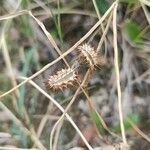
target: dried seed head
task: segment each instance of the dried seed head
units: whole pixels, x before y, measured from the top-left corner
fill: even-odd
[[[87,63],[88,63],[90,68],[93,69],[95,68],[93,67],[99,64],[98,53],[94,50],[93,46],[92,48],[89,44],[83,44],[83,45],[78,47],[78,48],[80,51],[81,60],[83,63],[83,57],[84,59]]]
[[[47,83],[47,87],[50,89],[55,90],[62,90],[64,88],[69,87],[67,86],[72,85],[79,80],[78,76],[74,70],[70,68],[68,69],[63,69],[59,71],[56,71],[58,72],[54,75],[50,76]]]

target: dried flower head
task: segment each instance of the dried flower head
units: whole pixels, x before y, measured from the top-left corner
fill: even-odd
[[[58,70],[56,74],[49,77],[48,79],[47,86],[49,89],[56,90],[62,90],[64,88],[69,87],[67,86],[72,85],[79,80],[78,76],[74,70],[75,69],[68,68],[70,69],[63,69],[59,71]]]
[[[80,56],[81,58],[80,59],[83,63],[83,58],[85,62],[86,60],[86,64],[87,62],[89,66],[91,69],[94,69],[94,65],[95,66],[99,64],[99,59],[98,52],[95,51],[93,47],[92,47],[88,44],[84,43],[86,44],[82,44],[84,45],[78,47],[78,48],[80,51]]]

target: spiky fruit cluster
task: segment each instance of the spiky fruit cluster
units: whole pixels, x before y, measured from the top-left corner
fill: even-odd
[[[63,88],[65,88],[69,86],[69,85],[73,85],[75,82],[79,81],[78,75],[76,73],[73,69],[69,68],[70,69],[63,69],[59,71],[58,70],[56,74],[49,77],[48,80],[47,84],[48,88],[54,90],[54,91],[57,90],[63,90]]]
[[[47,88],[55,91],[58,90],[63,90],[63,89],[68,87],[69,85],[73,85],[78,82],[79,84],[80,80],[79,77],[75,71],[75,69],[70,68],[68,69],[62,69],[56,72],[56,74],[54,75],[49,76],[48,81],[47,79],[46,84]],[[89,68],[92,70],[100,63],[99,58],[98,52],[95,51],[93,47],[92,47],[88,44],[84,44],[78,47],[79,51],[80,62],[88,64]]]
[[[98,52],[95,51],[93,47],[92,47],[88,44],[83,44],[83,45],[78,47],[78,48],[80,51],[80,58],[81,62],[86,62],[92,70],[93,69],[95,68],[93,67],[99,64]]]

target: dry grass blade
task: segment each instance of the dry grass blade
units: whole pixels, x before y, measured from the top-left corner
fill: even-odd
[[[25,4],[23,1],[7,0],[4,2],[0,2],[2,7],[0,19],[1,24],[0,47],[1,51],[0,56],[0,64],[1,68],[0,81],[0,128],[3,132],[0,132],[0,149],[9,150],[27,150],[28,146],[32,150],[45,150],[70,149],[74,150],[81,149],[78,145],[90,150],[109,149],[116,149],[127,150],[130,148],[129,143],[135,148],[145,149],[149,146],[150,140],[148,129],[149,94],[149,77],[150,73],[149,64],[149,33],[150,15],[149,10],[150,4],[150,0],[142,0],[131,2],[129,0],[117,1],[100,0],[105,3],[102,8],[96,0],[88,1],[85,7],[85,1],[69,1],[53,0],[46,2],[38,0],[28,1]],[[50,93],[46,91],[43,81]],[[138,144],[144,140],[144,145]],[[71,114],[75,115],[75,119],[70,116]],[[62,49],[71,45],[69,49]],[[26,77],[18,77],[21,74]],[[137,138],[131,138],[136,134]],[[79,39],[82,34],[85,35]],[[93,47],[89,44],[85,43],[91,43]],[[47,77],[49,71],[49,77]],[[35,124],[36,130],[34,129]]]
[[[52,147],[52,143],[54,135],[54,133],[56,129],[59,124],[63,119],[65,115],[73,103],[75,101],[76,97],[80,91],[81,88],[80,87],[82,87],[85,83],[87,79],[90,72],[90,70],[88,70],[79,88],[77,89],[73,97],[67,106],[64,112],[63,113],[63,114],[55,124],[53,127],[52,132],[51,130],[50,141],[50,149],[54,149]],[[93,149],[89,144],[88,146],[86,145],[87,146],[89,150],[93,150]]]
[[[0,98],[1,98],[7,95],[12,92],[18,88],[32,79],[40,74],[51,66],[55,64],[57,62],[62,59],[66,56],[71,52],[79,45],[88,37],[89,37],[94,30],[101,24],[108,15],[113,8],[115,4],[114,2],[112,5],[101,19],[90,29],[88,33],[84,36],[73,46],[66,52],[59,57],[57,59],[43,67],[42,69],[31,76],[18,85],[7,92],[1,95]],[[89,149],[92,149],[82,134],[78,128],[76,128],[77,132],[78,132]],[[16,17],[16,15],[12,15],[10,18],[10,16],[7,18],[6,16],[5,18],[1,17],[0,19],[8,19],[12,18]],[[22,14],[27,12],[25,11],[23,11],[25,12],[21,12],[23,13],[18,15],[22,15]],[[70,123],[72,121],[71,119]],[[75,124],[74,126],[76,127]]]
[[[118,105],[119,113],[120,125],[121,129],[122,137],[124,144],[127,144],[127,142],[125,134],[125,130],[123,122],[122,104],[121,97],[121,92],[120,79],[119,66],[118,57],[118,53],[117,38],[117,10],[118,4],[117,2],[114,8],[113,15],[113,38],[114,42],[113,40],[114,46],[114,65],[116,73],[117,90],[118,98]]]
[[[57,150],[58,149],[57,146],[58,140],[60,133],[63,123],[64,120],[62,120],[59,124],[56,130],[56,131],[54,139],[53,150]]]
[[[88,101],[88,104],[91,112],[93,112],[93,110],[96,112],[99,117],[99,118],[101,121],[103,127],[107,132],[108,130],[108,134],[109,133],[115,137],[118,137],[116,138],[120,139],[120,137],[109,129],[106,124],[101,115],[97,112],[96,108],[95,108],[92,100],[84,89],[81,87],[81,88],[85,95]],[[100,137],[99,132],[97,132],[97,133]]]
[[[97,18],[97,15],[91,11],[86,10],[88,11],[85,10],[83,11],[79,9],[65,10],[67,9],[60,9],[60,14],[71,14],[80,15],[87,16],[95,18]],[[48,12],[38,12],[40,11],[36,12],[35,11],[34,16],[39,16],[44,15],[45,16],[44,19],[51,17],[50,16],[50,15],[46,13]],[[58,11],[56,9],[52,9],[52,11],[54,15],[58,14]]]
[[[28,82],[31,84],[39,91],[44,95],[50,100],[59,108],[62,113],[66,112],[65,111],[61,105],[59,105],[59,102],[58,104],[56,100],[55,100],[48,94],[36,84],[31,80]],[[76,125],[69,115],[65,113],[65,115],[66,117],[75,129],[82,139],[87,147],[91,150],[93,149],[90,149],[91,147],[85,138],[82,133]],[[22,79],[26,80],[28,78],[23,77],[19,77]]]
[[[53,127],[52,132],[51,130],[50,143],[50,149],[52,149],[52,143],[53,139],[52,141],[54,135],[55,129],[56,131],[57,126],[63,119],[65,114],[68,110],[70,108],[79,92],[80,87],[81,89],[82,89],[82,84],[85,84],[84,83],[87,79],[90,73],[90,71],[89,69],[86,73],[86,75],[85,75],[82,83],[81,84],[81,86],[79,83],[79,87],[80,86],[77,90],[72,99],[66,108],[64,113],[63,114],[55,124]],[[108,30],[109,25],[111,20],[112,14],[111,15],[109,18],[109,20],[105,30],[101,39],[100,42],[102,44],[104,40],[104,36],[105,36]],[[105,127],[106,127],[106,131],[107,129],[110,130],[103,124],[105,129]],[[98,47],[97,50],[98,52]],[[99,48],[101,48],[100,46]],[[83,91],[84,93],[84,90]]]
[[[42,115],[42,118],[39,124],[37,131],[37,136],[39,139],[41,135],[43,130],[48,118],[49,114],[49,110],[53,107],[53,102],[52,104],[50,100],[47,110],[47,111],[43,117]],[[57,119],[57,118],[56,117],[56,119]]]
[[[33,12],[29,11],[29,15],[36,21],[43,31],[45,35],[46,35],[50,42],[56,50],[59,55],[63,55],[62,54],[56,43],[51,35],[46,29],[43,23],[36,18],[32,13]],[[69,65],[65,59],[64,57],[62,58],[67,66],[68,68],[69,66]]]
[[[150,7],[150,2],[147,0],[140,0],[142,3]]]
[[[150,69],[147,70],[142,74],[140,76],[133,80],[132,81],[130,84],[132,84],[142,81],[146,76],[150,75]]]
[[[145,3],[144,5],[141,1],[141,5],[145,14],[147,20],[150,26],[150,14],[147,9],[145,5]]]
[[[111,12],[109,19],[108,17],[108,21],[105,29],[101,38],[100,42],[98,44],[96,51],[100,50],[102,46],[103,42],[103,41],[104,40],[110,25],[110,23],[112,18],[112,14]],[[102,39],[103,39],[103,40],[102,40]]]
[[[8,147],[4,146],[6,147],[0,147],[0,150],[39,150],[34,148],[30,149],[20,148],[12,147]]]
[[[128,120],[128,121],[136,132],[143,138],[150,143],[150,137],[149,137],[138,128],[131,120]]]
[[[29,11],[27,10],[23,10],[18,12],[17,12],[6,15],[2,16],[0,16],[0,21],[11,19],[12,19],[21,15],[24,15],[29,13]]]
[[[5,39],[4,32],[4,31],[3,29],[3,33],[2,33],[0,46],[0,48],[2,44],[2,51],[6,65],[7,71],[9,72],[12,86],[14,87],[18,85],[17,84],[13,71],[11,62],[10,57],[7,46]],[[15,108],[16,110],[17,108],[16,96],[20,95],[19,94],[19,92],[20,91],[16,90],[15,96],[12,97],[13,101],[13,104]]]
[[[59,61],[70,53],[74,50],[87,38],[91,35],[91,32],[92,34],[94,30],[101,24],[111,11],[114,7],[114,5],[117,3],[115,2],[114,2],[104,15],[102,17],[87,33],[75,44],[68,50],[59,57],[52,62],[46,65],[40,70],[31,76],[29,77],[25,80],[15,87],[4,93],[5,94],[0,95],[0,99],[5,96],[9,94],[17,89],[21,86],[23,85],[37,76],[47,69],[51,66],[58,62]]]
[[[39,149],[46,150],[46,149],[43,145],[39,140],[35,134],[31,131],[30,131],[22,125],[22,123],[9,109],[1,102],[0,101],[0,106],[2,109],[3,110],[6,112],[7,112],[8,116],[10,116],[10,117],[20,128],[21,129],[27,134],[29,135],[35,144]]]
[[[99,21],[101,17],[101,15],[99,11],[99,9],[96,3],[96,0],[92,0],[97,14]],[[107,48],[107,41],[105,36],[104,36],[105,50],[106,52]],[[103,36],[104,34],[104,27],[102,22],[101,27]]]

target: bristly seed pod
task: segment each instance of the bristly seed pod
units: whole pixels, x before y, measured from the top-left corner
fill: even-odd
[[[75,82],[79,81],[79,77],[78,76],[74,70],[75,69],[68,68],[70,69],[63,69],[59,71],[58,70],[56,74],[49,77],[47,83],[47,87],[50,89],[55,90],[53,91],[59,90],[63,90],[63,88],[67,88],[69,85],[73,85]]]
[[[85,63],[89,63],[88,64],[91,69],[94,69],[94,66],[97,66],[99,63],[99,59],[98,52],[95,51],[93,47],[92,47],[88,44],[84,43],[86,44],[82,44],[84,45],[78,47],[78,48],[80,51],[80,57],[82,58],[80,58],[83,63],[83,59],[87,62]]]

